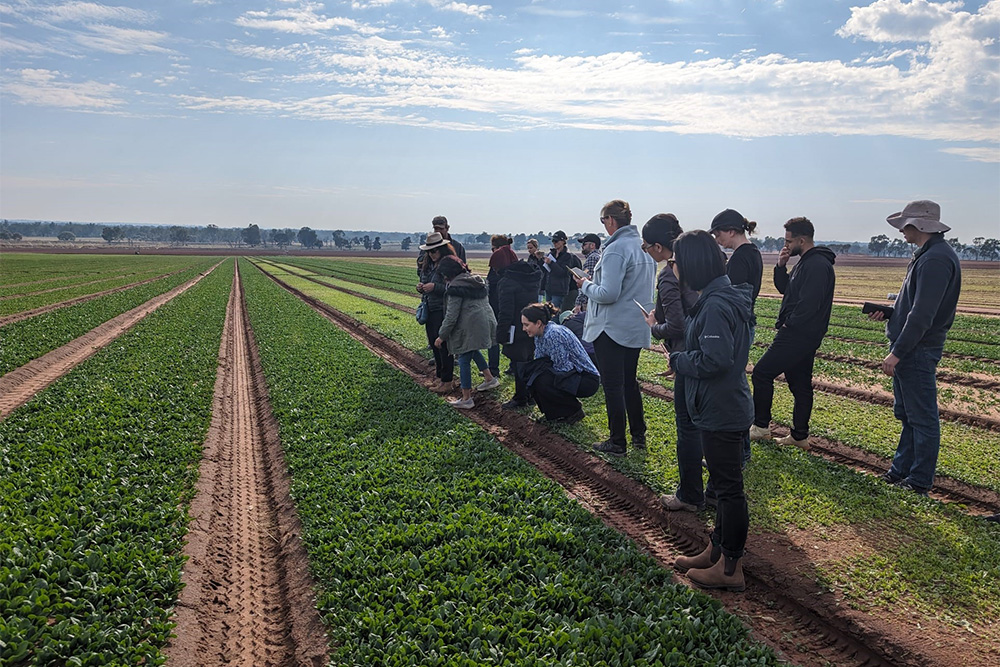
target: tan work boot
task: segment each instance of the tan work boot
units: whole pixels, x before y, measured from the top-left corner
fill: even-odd
[[[683,573],[691,569],[706,568],[710,567],[719,560],[721,560],[721,548],[710,543],[698,556],[683,556],[679,557],[675,560],[674,567]]]
[[[734,592],[741,592],[745,590],[745,581],[742,568],[741,559],[726,558],[720,558],[712,567],[700,569],[690,569],[687,573],[689,579],[702,588],[711,589],[723,589]],[[730,566],[731,573],[726,575],[727,561]]]
[[[760,427],[754,424],[749,428],[749,436],[750,440],[768,440],[772,439],[770,428]]]
[[[776,439],[776,443],[780,445],[792,445],[804,450],[809,450],[810,448],[808,436],[800,440],[795,439],[791,434],[787,436]]]

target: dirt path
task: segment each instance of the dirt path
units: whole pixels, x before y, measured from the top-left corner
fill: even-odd
[[[740,616],[758,639],[765,641],[792,663],[802,665],[953,665],[955,655],[963,655],[963,665],[993,665],[997,656],[988,639],[929,617],[919,617],[919,624],[906,610],[874,613],[856,610],[838,594],[818,587],[814,570],[822,570],[822,561],[839,558],[847,550],[867,551],[877,547],[877,536],[849,534],[832,541],[805,531],[782,534],[753,534],[744,565],[749,584],[745,595],[722,593],[714,594],[728,610]],[[502,410],[497,402],[480,397],[476,409],[462,413],[492,433],[505,446],[531,462],[609,526],[626,534],[667,568],[681,552],[698,552],[707,539],[703,518],[687,513],[667,513],[660,508],[655,493],[643,484],[617,472],[609,465],[520,413]],[[424,358],[324,303],[305,295],[272,276],[272,280],[291,291],[385,360],[425,387],[432,384]]]
[[[179,271],[157,276],[141,281],[91,294],[73,298],[68,300],[5,316],[0,317],[0,327],[59,309],[85,302],[114,293],[120,292],[165,278],[180,272]]]
[[[177,296],[191,288],[218,266],[217,264],[189,281],[134,308],[108,321],[76,339],[0,377],[0,419],[6,418],[11,412],[113,341],[148,315]]]
[[[177,605],[175,637],[167,647],[168,665],[186,667],[326,665],[326,636],[316,607],[304,545],[300,541],[301,527],[289,496],[289,480],[283,460],[277,426],[270,409],[256,347],[246,319],[242,291],[237,270],[221,343],[211,426],[206,439],[196,494],[190,509],[191,523],[185,554],[190,558],[181,577],[185,585]]]
[[[0,296],[0,302],[19,298],[23,298],[72,289],[100,283],[135,275],[140,272],[132,272],[119,275],[114,275],[89,281],[36,291],[10,295],[6,296]]]

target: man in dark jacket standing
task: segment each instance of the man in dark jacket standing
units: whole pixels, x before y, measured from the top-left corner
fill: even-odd
[[[582,264],[576,255],[568,251],[566,247],[568,236],[561,230],[554,233],[551,238],[553,246],[551,251],[544,259],[544,266],[547,270],[546,287],[546,296],[556,307],[562,309],[568,294],[576,289],[575,283],[572,279],[571,268],[581,268]],[[573,303],[565,304],[571,308]]]
[[[940,206],[931,200],[909,202],[903,210],[888,217],[888,223],[902,232],[907,242],[919,246],[911,261],[894,306],[888,317],[880,311],[870,314],[869,318],[877,321],[886,319],[886,334],[891,344],[890,352],[881,365],[883,372],[893,378],[894,414],[902,423],[902,430],[892,466],[882,477],[886,481],[925,496],[933,484],[940,443],[940,427],[936,387],[936,367],[941,357],[946,336],[954,320],[961,287],[961,267],[957,256],[943,236],[951,228],[940,222]]]
[[[814,226],[806,217],[789,219],[785,224],[785,243],[773,272],[774,285],[783,297],[775,327],[777,332],[771,345],[754,367],[752,377],[755,415],[749,438],[756,440],[771,439],[770,424],[775,378],[783,372],[794,400],[791,435],[777,439],[778,444],[795,446],[808,450],[809,421],[813,404],[812,374],[815,355],[827,331],[831,314],[835,283],[834,263],[835,255],[829,248],[814,245]],[[786,265],[791,256],[801,257],[789,274]]]

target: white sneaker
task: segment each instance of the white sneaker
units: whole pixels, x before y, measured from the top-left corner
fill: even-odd
[[[470,399],[459,399],[448,401],[449,405],[455,408],[462,409],[472,409],[475,405],[473,399],[469,398]]]
[[[749,428],[749,436],[751,440],[771,440],[772,438],[769,428],[761,427],[754,424]]]
[[[486,391],[498,387],[500,384],[499,378],[494,377],[491,379],[485,381],[476,387],[476,391]]]
[[[809,439],[808,437],[799,440],[795,439],[791,434],[787,436],[776,439],[776,443],[780,445],[793,445],[803,450],[810,450]]]

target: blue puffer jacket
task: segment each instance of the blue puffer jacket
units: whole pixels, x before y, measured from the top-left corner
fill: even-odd
[[[748,429],[754,418],[754,407],[745,369],[748,359],[752,310],[752,286],[748,284],[733,286],[724,274],[705,286],[687,319],[685,330],[685,351],[673,352],[670,356],[671,365],[677,373],[686,376],[686,406],[695,426],[704,431],[742,431]]]

